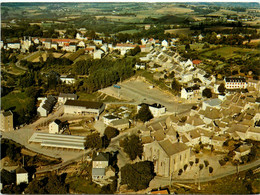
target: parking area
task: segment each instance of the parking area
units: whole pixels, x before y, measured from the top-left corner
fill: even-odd
[[[154,103],[158,103],[165,106],[168,112],[182,112],[192,107],[192,104],[182,104],[177,97],[169,93],[167,93],[155,87],[152,88],[150,84],[143,81],[144,80],[138,79],[134,79],[136,80],[129,80],[118,84],[121,88],[119,89],[112,86],[101,90],[100,91],[111,96],[118,97],[125,100],[137,103],[137,104],[144,103],[152,104]]]

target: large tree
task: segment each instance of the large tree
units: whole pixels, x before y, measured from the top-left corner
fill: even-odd
[[[144,161],[142,162],[138,162],[134,164],[126,164],[121,170],[121,183],[123,184],[127,184],[128,188],[132,189],[136,191],[140,190],[145,189],[149,186],[150,181],[154,178],[155,175],[154,170],[154,166],[152,162],[150,161]]]
[[[135,117],[143,122],[149,121],[149,120],[153,118],[153,116],[150,110],[148,105],[147,104],[143,104],[139,110],[137,116]]]
[[[202,96],[209,98],[211,98],[212,97],[212,93],[210,89],[209,88],[205,88],[202,92]]]
[[[89,135],[88,134],[86,141],[85,147],[88,148],[101,148],[102,146],[102,140],[99,133],[94,133]]]
[[[107,127],[106,128],[104,134],[110,141],[113,137],[116,137],[119,133],[119,131],[115,128],[109,126]]]
[[[131,160],[135,160],[138,155],[140,158],[143,152],[143,146],[140,139],[138,135],[133,134],[120,141],[120,146],[123,147],[124,152],[128,154],[128,155]]]

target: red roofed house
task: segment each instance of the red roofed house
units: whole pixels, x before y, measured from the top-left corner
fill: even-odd
[[[203,61],[199,60],[194,60],[192,61],[193,65],[197,66]]]

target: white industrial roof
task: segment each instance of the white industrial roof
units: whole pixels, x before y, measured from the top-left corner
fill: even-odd
[[[31,142],[39,143],[42,145],[40,146],[57,147],[61,148],[78,149],[83,149],[84,151],[85,147],[86,137],[82,136],[65,135],[57,134],[41,133],[35,132],[28,141]]]

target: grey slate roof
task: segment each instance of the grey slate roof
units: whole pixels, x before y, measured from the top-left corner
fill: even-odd
[[[67,97],[77,99],[77,95],[75,94],[65,93],[61,93],[60,92],[59,97]]]
[[[64,105],[77,106],[78,106],[94,109],[98,109],[102,107],[103,105],[103,103],[101,102],[88,101],[72,100],[67,100]]]
[[[109,154],[105,153],[99,153],[94,159],[93,157],[93,161],[109,161]]]
[[[3,112],[3,114],[6,118],[6,116],[11,116],[12,114],[13,113],[9,110],[10,111]]]
[[[160,142],[158,142],[159,144],[169,157],[170,156],[171,156],[178,153],[186,150],[190,148],[185,144],[183,143],[176,143],[172,144],[168,139]]]

